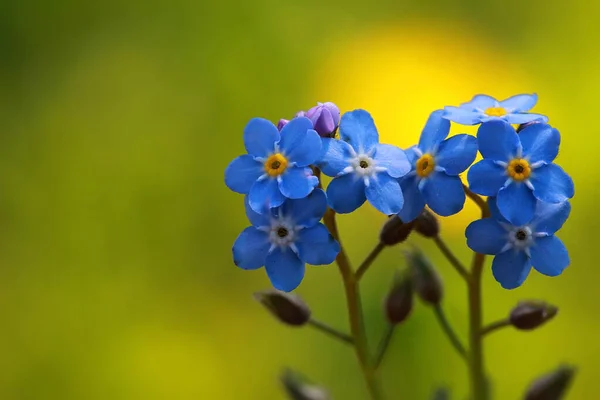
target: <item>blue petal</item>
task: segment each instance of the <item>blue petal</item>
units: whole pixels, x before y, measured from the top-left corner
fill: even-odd
[[[289,292],[298,287],[304,277],[305,269],[305,263],[289,248],[282,249],[278,247],[271,253],[267,256],[265,264],[266,271],[273,286],[277,289],[282,291]]]
[[[435,172],[433,175],[426,179],[422,189],[423,196],[428,206],[437,214],[443,216],[447,216],[455,214],[462,210],[466,198],[462,183],[459,177],[455,176],[450,176],[442,172]]]
[[[284,203],[282,207],[282,212],[285,217],[291,217],[297,226],[298,225],[308,227],[313,226],[319,222],[325,213],[327,206],[327,199],[325,193],[322,189],[315,189],[311,194],[304,198],[296,200],[289,200]]]
[[[497,201],[496,197],[488,197],[487,201],[490,212],[491,217],[497,221],[505,223],[510,224],[510,223],[500,212],[497,206]]]
[[[359,109],[344,114],[341,119],[340,126],[340,136],[344,141],[349,142],[354,149],[360,153],[370,151],[379,141],[379,136],[373,120],[371,116],[367,111]]]
[[[251,208],[249,204],[249,196],[247,195],[244,200],[245,209],[247,218],[254,227],[258,227],[269,226],[271,225],[271,213],[269,209],[265,207],[265,209],[261,210],[261,213],[258,213]]]
[[[425,201],[418,187],[418,184],[416,176],[411,176],[400,180],[401,189],[404,197],[404,205],[398,215],[403,222],[409,222],[418,217],[425,207]]]
[[[271,245],[267,233],[256,229],[255,227],[248,227],[239,235],[234,244],[232,250],[234,262],[238,267],[247,270],[257,269],[264,265]]]
[[[486,196],[495,196],[504,185],[508,178],[505,173],[505,169],[498,165],[493,160],[487,159],[483,159],[472,166],[469,171],[467,177],[469,184],[469,188],[474,192]]]
[[[497,120],[484,123],[479,127],[477,135],[479,150],[484,158],[489,158],[493,160],[507,161],[517,155],[517,152],[520,144],[518,136],[514,129],[511,125],[503,121]]]
[[[431,113],[420,136],[419,147],[421,149],[426,153],[433,152],[437,149],[438,145],[448,136],[450,127],[450,121],[442,117],[445,112],[442,110],[437,110]]]
[[[449,138],[441,143],[435,159],[436,164],[445,169],[446,173],[450,175],[458,175],[467,169],[474,161],[478,151],[476,138],[470,135],[464,134],[460,134]]]
[[[486,95],[479,94],[474,96],[471,101],[461,104],[461,108],[468,109],[477,109],[486,110],[487,108],[494,107],[498,105],[498,101],[494,98],[490,96]]]
[[[411,169],[411,165],[408,160],[406,153],[401,149],[395,146],[384,144],[378,144],[376,147],[376,151],[373,157],[376,162],[376,166],[387,168],[387,173],[394,178],[399,178],[407,174]]]
[[[522,94],[513,96],[505,100],[500,102],[500,106],[509,112],[524,112],[528,111],[536,105],[538,99],[537,94]]]
[[[474,125],[480,123],[482,119],[483,115],[481,112],[459,108],[458,107],[446,106],[444,110],[443,118],[464,125]]]
[[[500,190],[497,197],[497,205],[500,212],[510,223],[517,226],[524,225],[531,221],[534,215],[536,203],[536,201],[531,190],[523,183],[517,182],[513,182]]]
[[[507,243],[508,235],[507,231],[495,220],[491,218],[486,218],[472,222],[467,228],[465,234],[467,241],[467,246],[472,250],[478,253],[496,255],[494,254],[499,254]]]
[[[537,271],[547,276],[551,276],[551,277],[560,275],[564,270],[570,264],[570,260],[568,252],[562,241],[555,236],[550,236],[536,239],[533,247],[531,247],[531,262]]]
[[[281,179],[279,183],[279,189],[284,196],[291,199],[298,199],[303,198],[310,194],[318,184],[318,177],[313,176],[311,168],[301,168],[293,167],[287,169],[283,175],[281,175]]]
[[[243,194],[247,194],[250,190],[252,186],[256,181],[264,172],[263,165],[259,162],[249,155],[242,155],[233,160],[228,166],[225,171],[225,183],[228,188],[235,192]]]
[[[273,178],[266,178],[255,182],[250,191],[248,197],[248,201],[250,206],[255,212],[264,213],[265,209],[277,207],[281,205],[284,202],[285,198],[279,189],[277,180]]]
[[[299,240],[295,243],[298,246],[300,258],[305,262],[312,265],[327,265],[332,263],[336,258],[340,250],[340,244],[332,237],[327,229],[324,225],[320,223],[312,227],[299,231]]]
[[[501,285],[504,289],[514,289],[522,285],[531,270],[531,262],[524,252],[510,250],[495,256],[492,265],[492,272],[495,278]]]
[[[361,206],[366,200],[364,180],[353,174],[347,174],[333,179],[329,184],[327,188],[327,196],[330,207],[338,213],[348,213],[352,212]]]
[[[274,151],[275,145],[280,139],[280,134],[275,125],[266,119],[260,118],[254,118],[249,121],[244,130],[244,142],[247,152],[251,155],[257,157],[266,157]]]
[[[560,136],[559,131],[547,124],[541,123],[537,123],[527,127],[518,134],[523,148],[523,156],[527,157],[528,161],[531,163],[535,163],[541,161],[547,163],[551,163],[556,157],[558,153],[560,142]]]
[[[350,165],[348,160],[351,159],[354,151],[350,145],[342,140],[327,138],[322,138],[323,154],[321,161],[320,168],[325,175],[332,176],[336,176],[343,170]]]
[[[509,124],[522,124],[536,121],[539,122],[544,123],[548,122],[548,118],[544,115],[531,113],[513,113],[505,115],[505,119]]]
[[[530,180],[534,187],[533,193],[537,199],[545,202],[554,203],[560,203],[566,201],[574,196],[574,185],[572,179],[566,174],[562,168],[555,164],[550,164],[534,170]]]
[[[571,206],[569,202],[557,203],[547,203],[538,201],[534,218],[532,222],[534,232],[539,233],[553,234],[560,229],[568,218],[571,210]]]
[[[402,208],[404,201],[402,192],[398,180],[385,173],[377,173],[374,177],[370,179],[369,184],[366,188],[365,193],[368,200],[377,210],[386,215],[390,215],[398,213]]]
[[[280,151],[288,158],[290,162],[295,162],[297,166],[304,167],[309,165],[317,161],[321,154],[321,139],[317,133],[312,128],[312,123],[310,119],[303,117],[292,119],[289,123],[285,125],[281,132],[281,140],[279,146]]]
[[[414,169],[415,165],[417,161],[420,157],[418,152],[422,153],[422,151],[417,147],[419,146],[415,145],[405,150],[405,153],[409,162],[411,166],[411,169]]]

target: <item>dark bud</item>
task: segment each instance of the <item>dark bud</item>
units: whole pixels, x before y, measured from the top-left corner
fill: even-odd
[[[446,388],[442,387],[437,389],[436,389],[431,398],[433,400],[450,400],[450,391]]]
[[[415,220],[415,225],[414,229],[420,234],[425,237],[430,238],[438,236],[440,229],[439,223],[436,216],[429,210],[425,209]]]
[[[516,328],[522,330],[531,330],[539,327],[554,317],[558,313],[558,308],[554,306],[541,301],[530,300],[521,302],[515,307],[512,310],[509,317],[510,323]]]
[[[295,400],[329,400],[330,398],[327,392],[323,388],[306,383],[304,379],[299,374],[289,370],[285,370],[280,377],[282,384],[283,382],[284,389],[290,399]]]
[[[385,298],[384,307],[385,312],[388,322],[393,325],[402,323],[409,315],[412,309],[413,303],[413,294],[412,283],[409,274],[406,273],[402,274],[397,272],[394,278],[394,282],[390,291]]]
[[[419,249],[414,248],[410,251],[405,252],[405,256],[409,267],[411,271],[413,284],[414,289],[421,299],[425,302],[432,305],[436,305],[441,302],[443,295],[443,286],[440,275],[438,273],[430,262]]]
[[[404,223],[397,215],[393,215],[385,222],[380,232],[380,242],[388,246],[392,246],[405,241],[410,234],[414,226],[414,222]]]
[[[539,120],[535,120],[527,123],[521,124],[518,126],[516,132],[519,133],[523,130],[530,126],[544,121]]]
[[[558,368],[558,369],[539,378],[532,383],[526,393],[525,400],[558,400],[563,399],[570,386],[576,370],[571,366],[565,365]]]
[[[311,312],[308,306],[299,296],[292,294],[279,291],[274,289],[272,289],[259,292],[254,294],[255,299],[268,309],[278,320],[285,324],[292,326],[301,326],[307,323],[310,318]]]

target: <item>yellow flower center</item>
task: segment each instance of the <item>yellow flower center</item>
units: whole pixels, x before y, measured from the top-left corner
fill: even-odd
[[[504,108],[500,107],[491,107],[485,110],[485,114],[489,116],[501,117],[507,114],[506,110]]]
[[[435,165],[434,158],[429,154],[424,154],[417,160],[416,165],[416,172],[418,176],[423,178],[429,176],[433,172]]]
[[[521,158],[517,158],[510,161],[507,167],[507,173],[513,180],[518,181],[523,181],[529,178],[531,174],[531,167],[528,161]]]
[[[278,176],[284,173],[286,169],[288,164],[288,160],[280,153],[275,153],[268,157],[268,158],[264,164],[264,168],[266,172],[269,176],[274,177]]]

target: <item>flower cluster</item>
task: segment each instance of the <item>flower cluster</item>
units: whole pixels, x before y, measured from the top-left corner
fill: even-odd
[[[450,216],[463,210],[467,190],[488,197],[491,217],[473,222],[466,231],[469,247],[476,252],[495,255],[492,268],[495,279],[505,288],[515,288],[522,284],[532,266],[541,273],[551,276],[559,275],[570,262],[564,244],[553,235],[568,218],[574,187],[571,179],[554,161],[559,151],[560,135],[544,115],[528,113],[537,101],[537,95],[518,95],[500,102],[489,96],[477,95],[469,103],[434,111],[426,122],[418,144],[405,150],[389,144],[380,144],[377,128],[370,114],[364,110],[355,110],[342,115],[334,103],[321,103],[305,112],[298,112],[291,120],[281,119],[277,126],[265,119],[253,118],[244,129],[244,142],[247,153],[233,160],[225,171],[225,183],[231,190],[246,195],[246,213],[252,225],[241,233],[233,247],[234,262],[242,269],[255,269],[264,266],[273,285],[279,290],[290,291],[298,286],[304,275],[305,264],[320,265],[333,263],[341,247],[320,222],[328,207],[337,213],[351,213],[366,202],[385,215],[397,215],[404,222],[414,221],[427,208],[440,216]],[[476,137],[466,134],[449,135],[451,122],[470,125],[480,124]],[[324,192],[321,188],[320,173],[333,178]],[[459,176],[467,171],[468,189]],[[483,159],[472,166],[479,151]],[[518,130],[510,124],[521,124]]]

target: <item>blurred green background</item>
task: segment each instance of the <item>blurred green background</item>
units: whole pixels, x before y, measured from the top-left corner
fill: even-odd
[[[344,111],[364,107],[372,112],[384,141],[407,147],[416,140],[430,110],[469,100],[477,92],[504,98],[516,93],[538,92],[540,99],[536,112],[547,113],[564,138],[559,162],[574,176],[577,188],[572,217],[560,234],[570,249],[573,264],[561,277],[552,279],[533,273],[521,289],[503,291],[487,271],[484,277],[485,321],[501,318],[521,298],[542,298],[560,306],[560,314],[552,323],[533,333],[502,331],[487,339],[487,361],[498,399],[518,399],[531,379],[565,361],[580,367],[570,399],[596,398],[600,355],[597,287],[600,274],[591,251],[598,241],[596,201],[600,172],[594,165],[599,142],[595,121],[600,86],[598,46],[600,3],[582,0],[567,3],[507,0],[502,2],[357,0],[305,1],[258,0],[38,1],[3,0],[0,11],[0,399],[283,399],[277,378],[282,366],[292,366],[328,388],[336,399],[365,399],[365,391],[351,350],[311,330],[290,330],[272,320],[251,298],[251,294],[270,285],[263,271],[243,272],[232,264],[230,249],[235,237],[246,225],[241,196],[226,190],[222,171],[243,149],[241,134],[247,120],[258,115],[276,121],[324,100],[338,103]],[[393,399],[426,399],[436,385],[449,386],[457,398],[465,398],[466,370],[445,339],[427,308],[419,304],[409,322],[398,331],[381,375],[385,389]],[[298,292],[310,303],[316,316],[342,328],[347,327],[342,286],[335,266],[310,268]],[[387,250],[363,282],[363,294],[372,343],[383,332],[381,302],[395,268],[404,266],[399,249]],[[351,257],[358,262],[373,247],[383,217],[366,205],[355,215],[342,217],[340,223]],[[429,243],[416,239],[438,264],[446,282],[446,310],[464,338],[466,323],[465,286]],[[469,259],[462,230],[477,213],[470,204],[461,215],[442,221],[446,237],[461,258]]]

